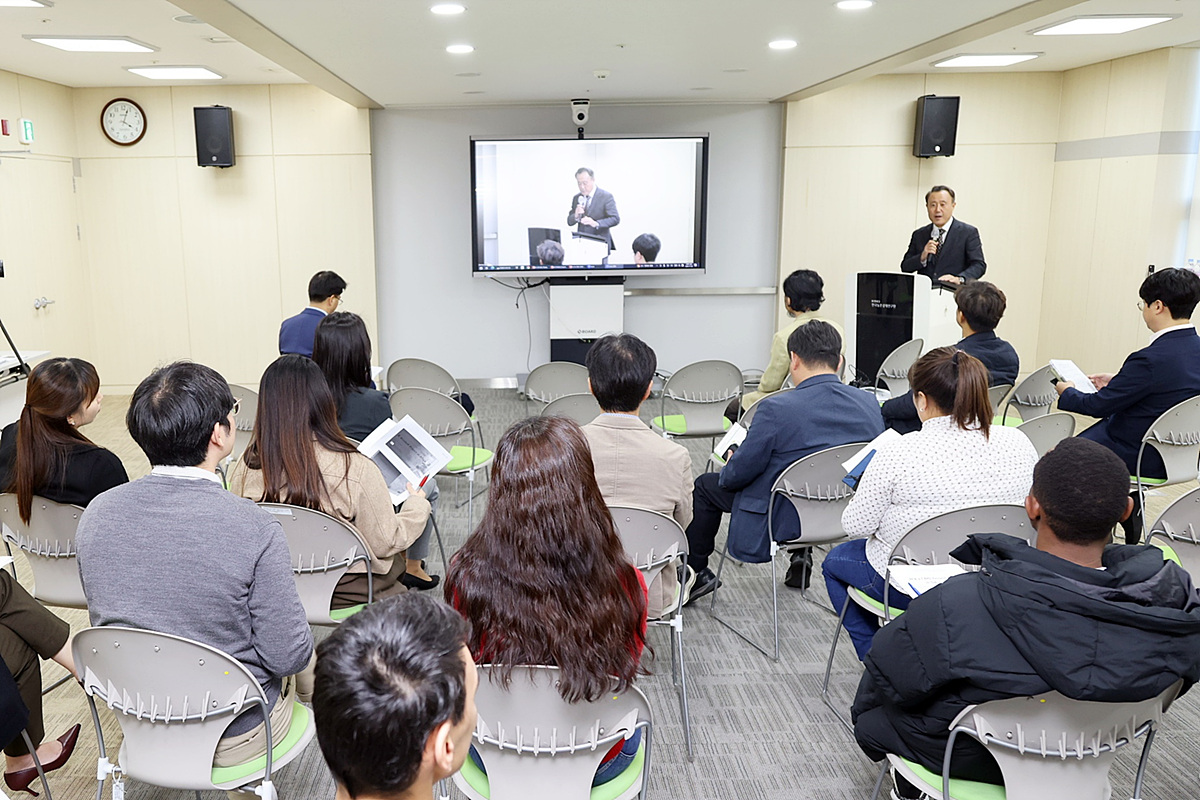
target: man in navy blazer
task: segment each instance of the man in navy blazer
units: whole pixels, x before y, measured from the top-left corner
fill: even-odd
[[[285,320],[281,325],[279,336],[279,355],[298,354],[312,358],[316,327],[325,316],[337,309],[341,296],[347,285],[344,279],[332,271],[322,271],[315,274],[310,280],[308,289],[310,304],[298,314]]]
[[[567,224],[577,226],[577,232],[603,237],[607,240],[610,252],[615,249],[610,229],[619,224],[620,219],[613,195],[595,186],[594,171],[582,166],[575,174],[579,191],[573,197],[570,210],[567,216]]]
[[[799,327],[789,336],[790,372],[796,386],[791,390],[776,393],[760,401],[754,420],[742,445],[734,451],[720,473],[705,473],[695,480],[693,495],[693,519],[686,532],[689,544],[688,564],[697,574],[689,598],[694,599],[707,594],[717,587],[716,577],[708,565],[723,512],[731,512],[728,540],[731,555],[742,561],[760,563],[768,561],[770,547],[767,517],[771,486],[786,467],[801,458],[827,448],[855,442],[867,442],[883,431],[882,417],[874,395],[842,384],[836,374],[840,364],[842,340],[836,329],[827,322],[815,320]],[[794,528],[776,531],[780,541],[794,538],[799,533]]]
[[[1105,373],[1088,376],[1097,389],[1095,393],[1082,392],[1069,382],[1059,381],[1055,387],[1060,396],[1058,404],[1060,410],[1101,418],[1099,422],[1078,435],[1108,447],[1124,460],[1132,476],[1137,469],[1137,458],[1143,436],[1160,415],[1177,404],[1200,394],[1200,338],[1190,318],[1200,298],[1200,277],[1188,270],[1167,268],[1149,275],[1139,289],[1141,314],[1145,323],[1152,333],[1150,345],[1129,355],[1117,374]],[[1165,467],[1157,451],[1148,446],[1143,455],[1140,474],[1144,477],[1161,478],[1166,476]],[[1141,508],[1137,508],[1125,523],[1126,543],[1137,544],[1141,530]]]
[[[952,217],[955,206],[955,193],[949,186],[935,185],[926,195],[926,208],[931,224],[913,231],[910,243],[901,263],[901,271],[924,274],[932,280],[958,284],[979,278],[987,271],[978,229]]]

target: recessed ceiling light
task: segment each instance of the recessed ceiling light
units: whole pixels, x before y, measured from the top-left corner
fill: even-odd
[[[947,68],[962,67],[1003,67],[1012,65],[1037,58],[1041,54],[1001,54],[997,55],[960,55],[931,64],[935,67]]]
[[[433,5],[430,9],[431,12],[438,15],[455,15],[465,13],[466,7],[457,3],[440,3]]]
[[[782,39],[770,42],[768,46],[772,49],[779,50],[787,50],[795,48],[797,46],[797,42],[793,40]]]
[[[723,70],[724,73],[733,74],[740,73],[744,73],[749,70],[745,68],[732,68]]]
[[[224,77],[205,67],[199,66],[149,66],[147,67],[126,67],[127,71],[149,79],[160,80],[218,80]]]
[[[714,87],[708,86],[701,86],[697,87],[691,87],[691,91],[699,92],[706,91],[712,91]]]
[[[73,52],[128,53],[146,53],[155,52],[158,48],[121,36],[107,36],[91,37],[36,35],[26,34],[22,38],[62,50]]]
[[[453,44],[446,47],[446,52],[453,54],[467,54],[474,51],[474,47],[468,44]]]
[[[50,0],[0,0],[0,7],[17,7],[40,8],[52,7],[55,4]]]
[[[840,10],[851,11],[855,11],[868,9],[874,5],[874,0],[840,0],[835,4]]]
[[[1179,15],[1093,15],[1074,17],[1070,19],[1031,31],[1032,35],[1094,35],[1119,34],[1175,19]]]
[[[469,90],[462,93],[468,95],[480,95],[486,93],[484,90]]]
[[[482,74],[478,72],[465,72],[461,73],[456,73],[454,77],[467,78],[471,78],[478,77]]]
[[[193,15],[181,15],[173,17],[174,21],[184,24],[205,24],[203,20]]]

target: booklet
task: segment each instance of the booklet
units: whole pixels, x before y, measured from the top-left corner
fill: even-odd
[[[1085,373],[1071,360],[1050,359],[1049,364],[1052,371],[1059,380],[1073,383],[1076,389],[1084,393],[1095,393],[1097,389]]]
[[[855,453],[852,457],[842,464],[848,474],[841,480],[852,489],[857,489],[858,484],[867,466],[878,451],[892,442],[900,438],[901,434],[890,428],[885,430],[864,447]]]
[[[733,423],[725,435],[717,444],[710,456],[710,460],[722,467],[726,462],[725,455],[731,447],[740,446],[744,441],[746,437],[748,429],[738,423]]]
[[[893,564],[890,568],[890,577],[893,586],[909,596],[914,598],[956,575],[965,574],[966,570],[958,564],[951,564],[922,565]]]
[[[358,450],[369,458],[381,469],[391,494],[393,505],[398,505],[408,498],[407,484],[411,482],[415,486],[421,486],[426,478],[436,473],[452,460],[450,453],[408,415],[398,421],[391,419],[385,420],[360,443]]]

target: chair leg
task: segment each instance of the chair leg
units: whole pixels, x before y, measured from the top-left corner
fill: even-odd
[[[772,539],[770,547],[771,575],[772,603],[774,650],[773,661],[779,662],[779,622],[778,599],[778,590],[776,556],[778,552],[778,546]]]
[[[775,642],[776,646],[774,655],[764,647],[749,637],[741,630],[720,617],[716,612],[716,596],[720,587],[720,578],[728,552],[728,543],[722,553],[717,572],[717,586],[712,593],[712,599],[710,604],[709,613],[713,619],[766,656],[778,662],[778,646],[777,607],[775,622]],[[771,545],[772,573],[772,583],[774,586],[774,556],[778,548],[778,544],[772,541]]]
[[[469,536],[473,527],[473,510],[474,488],[474,479],[475,471],[473,468],[468,471],[468,498],[467,502],[468,510],[468,519],[467,532]]]
[[[1144,778],[1144,774],[1150,751],[1154,740],[1156,728],[1152,723],[1147,734],[1139,761],[1135,781],[1133,794],[1131,800],[1141,800],[1141,792]]]
[[[687,691],[686,672],[683,647],[683,615],[679,612],[671,623],[671,637],[674,641],[675,647],[672,651],[674,662],[676,658],[676,648],[677,652],[679,684],[678,689],[680,701],[681,716],[684,729],[685,741],[689,762],[694,761],[694,755],[690,724],[690,720]]]
[[[430,518],[433,525],[435,536],[443,564],[443,574],[448,573],[448,561],[439,528],[436,520],[436,516],[431,513]]]
[[[838,708],[834,706],[829,695],[829,688],[832,666],[844,619],[851,601],[848,595],[838,617],[827,663],[821,691],[822,701],[835,715],[848,731],[853,732],[853,727]]]
[[[877,800],[883,785],[888,769],[888,762],[884,758],[879,775],[875,784],[874,790],[871,796],[871,800]]]

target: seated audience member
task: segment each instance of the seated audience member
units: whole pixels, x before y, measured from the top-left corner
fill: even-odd
[[[791,320],[773,335],[768,364],[760,380],[758,390],[744,395],[741,400],[742,408],[747,409],[760,399],[780,390],[789,374],[790,362],[788,343],[790,335],[799,327],[813,320],[821,320],[833,326],[841,338],[845,336],[840,324],[816,314],[824,300],[822,278],[813,270],[801,269],[791,273],[782,284],[785,308]]]
[[[795,328],[788,338],[789,370],[796,388],[763,399],[743,444],[731,454],[720,473],[704,473],[695,480],[693,496],[693,519],[687,530],[689,545],[688,565],[698,574],[690,596],[692,600],[716,589],[716,577],[708,565],[723,512],[731,513],[728,536],[729,552],[738,560],[755,563],[768,562],[770,538],[767,522],[771,486],[784,469],[800,458],[843,443],[868,442],[884,430],[878,405],[872,394],[842,384],[836,374],[841,362],[842,339],[835,327],[826,321],[813,320]],[[789,571],[789,585],[805,587],[808,576],[808,552],[800,551],[793,557],[793,569]],[[775,535],[781,542],[799,535],[793,514],[791,524],[783,524]]]
[[[1015,384],[1019,371],[1019,357],[1012,345],[997,336],[994,331],[1006,308],[1006,296],[997,287],[987,281],[971,281],[956,290],[955,299],[957,306],[956,319],[964,337],[956,344],[956,348],[975,357],[988,369],[988,387]],[[920,429],[921,424],[913,399],[914,395],[910,392],[884,402],[882,409],[885,425],[903,434]]]
[[[987,393],[987,370],[979,360],[952,347],[941,347],[924,354],[913,366],[908,375],[923,428],[881,448],[870,461],[842,518],[843,529],[853,540],[834,547],[824,560],[822,568],[833,608],[840,610],[847,600],[847,588],[853,586],[882,602],[885,571],[892,548],[912,527],[943,512],[974,505],[1022,502],[1029,489],[1037,453],[1026,435],[1014,428],[990,424],[992,416]],[[860,659],[865,657],[878,626],[875,616],[850,602],[843,621]],[[887,598],[891,607],[904,608],[909,598],[894,587]]]
[[[77,723],[56,740],[43,743],[45,733],[43,711],[40,657],[54,660],[74,674],[69,625],[39,604],[6,570],[0,570],[0,659],[15,679],[21,699],[30,713],[25,730],[34,745],[44,771],[49,772],[64,765],[73,751],[81,726]],[[5,784],[14,792],[25,791],[38,777],[33,758],[19,733],[11,742],[0,742],[5,751]]]
[[[621,690],[635,680],[645,640],[646,588],[641,573],[629,563],[598,487],[586,439],[576,422],[563,417],[536,417],[516,422],[499,440],[492,469],[488,503],[482,521],[457,554],[446,577],[445,598],[471,623],[470,649],[475,662],[501,665],[498,678],[507,686],[515,665],[551,665],[561,669],[560,693],[567,702],[598,699],[614,689]],[[638,732],[606,754],[593,782],[597,786],[618,776],[632,761],[642,738]]]
[[[479,676],[466,645],[468,629],[463,619],[443,603],[413,593],[375,603],[342,623],[318,648],[313,701],[314,718],[321,750],[337,784],[336,800],[432,800],[434,784],[456,773],[466,758],[477,719],[475,697]]]
[[[285,355],[270,364],[261,380],[255,427],[249,444],[230,474],[229,487],[235,494],[260,502],[284,503],[318,510],[351,524],[362,536],[371,553],[374,598],[378,598],[404,591],[406,571],[404,552],[424,531],[431,511],[423,490],[408,484],[409,497],[395,514],[388,486],[377,464],[357,451],[337,426],[334,399],[319,367],[312,360],[296,355]],[[333,607],[338,609],[368,602],[367,566],[358,561],[340,580],[334,594]],[[436,585],[437,580],[429,579],[427,589]]]
[[[661,248],[661,242],[657,236],[651,233],[644,233],[635,238],[632,244],[632,248],[634,252],[634,263],[639,264],[654,263]]]
[[[216,647],[243,663],[260,683],[269,702],[273,741],[282,741],[290,725],[296,674],[307,667],[313,652],[312,636],[292,577],[289,549],[279,522],[267,512],[225,490],[215,468],[233,450],[235,402],[226,380],[209,367],[189,362],[177,362],[153,371],[134,391],[126,418],[129,432],[153,465],[150,475],[115,488],[94,499],[80,520],[76,543],[79,567],[92,625],[121,625],[177,635]],[[232,766],[265,754],[261,711],[250,708],[230,723],[216,751],[215,766]]]
[[[540,243],[536,249],[540,265],[547,266],[551,266],[562,265],[565,257],[564,249],[560,243],[551,239],[547,239]]]
[[[591,452],[597,482],[606,504],[644,508],[672,517],[685,529],[692,519],[692,459],[685,448],[653,432],[638,416],[641,405],[649,396],[657,363],[654,351],[637,337],[623,333],[603,337],[595,341],[586,355],[590,389],[604,413],[583,427]],[[648,615],[651,619],[661,617],[664,606],[672,605],[679,585],[674,568],[663,569],[650,586]]]
[[[314,336],[316,327],[323,318],[337,309],[341,301],[341,296],[347,286],[345,280],[332,271],[323,271],[316,273],[310,280],[308,290],[310,304],[298,314],[285,320],[281,325],[279,337],[279,351],[281,355],[293,353],[311,357],[313,353]]]
[[[92,443],[79,429],[95,420],[101,406],[100,380],[93,364],[77,358],[52,358],[35,366],[28,377],[26,399],[19,421],[6,426],[0,436],[0,486],[17,495],[20,517],[28,524],[34,494],[57,502],[86,506],[100,493],[128,481],[127,473],[119,458],[110,451]]]
[[[1141,283],[1139,308],[1144,322],[1151,332],[1150,344],[1127,357],[1119,372],[1089,375],[1098,392],[1088,394],[1076,389],[1071,382],[1059,381],[1056,385],[1059,409],[1102,419],[1078,435],[1109,448],[1124,461],[1131,476],[1137,471],[1137,457],[1142,437],[1160,415],[1175,405],[1200,394],[1200,338],[1190,318],[1200,298],[1200,277],[1188,270],[1167,268],[1150,275]],[[1141,477],[1165,478],[1166,471],[1160,455],[1151,447],[1146,447],[1141,466]],[[1141,536],[1142,512],[1135,492],[1135,511],[1122,523],[1127,543],[1136,544]]]
[[[1110,545],[1112,528],[1130,513],[1127,469],[1116,455],[1090,441],[1068,437],[1038,461],[1025,509],[1037,533],[1036,548],[1017,538],[992,532],[973,535],[952,553],[957,560],[983,569],[951,578],[912,601],[906,612],[876,633],[852,710],[859,747],[874,761],[895,753],[940,774],[951,721],[966,707],[988,701],[1055,691],[1080,701],[1135,702],[1154,697],[1183,677],[1185,690],[1200,677],[1200,600],[1189,576],[1154,547]],[[949,770],[953,777],[1002,784],[998,766],[981,744],[968,736],[958,736]],[[922,797],[900,778],[897,782],[900,797]]]

